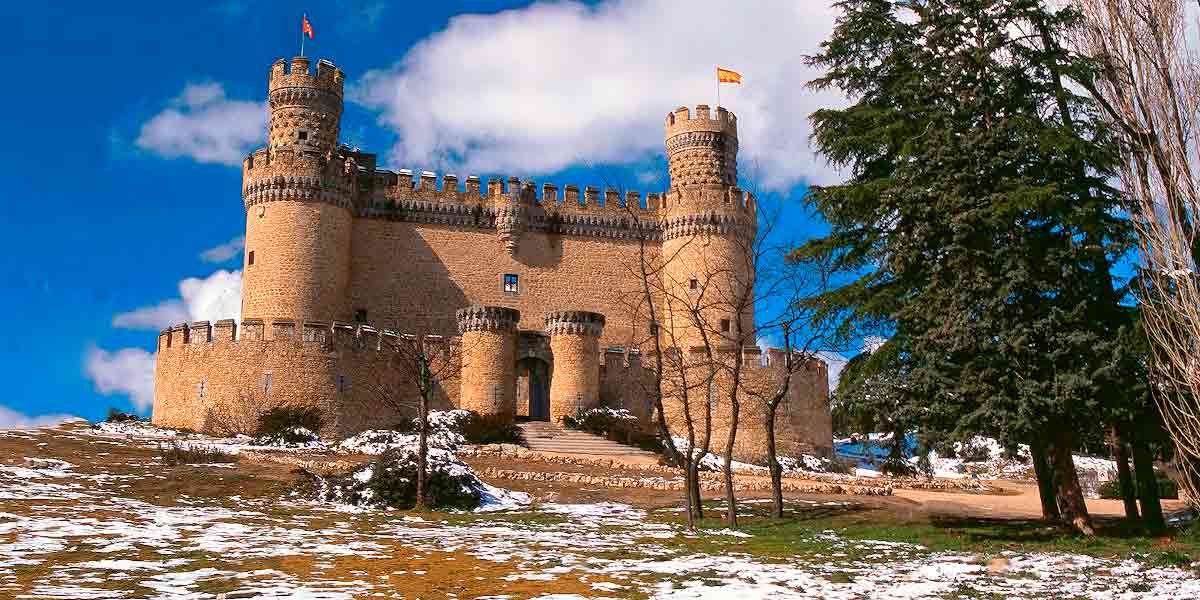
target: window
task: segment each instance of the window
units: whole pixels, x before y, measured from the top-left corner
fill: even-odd
[[[299,131],[298,133],[298,137],[300,141],[306,141],[308,138],[308,132],[306,131]]]
[[[518,275],[514,274],[505,274],[503,277],[503,291],[507,294],[517,294],[519,289],[518,280]]]
[[[653,336],[657,336],[659,332],[659,327],[657,321],[652,321],[650,324],[650,334]]]
[[[729,319],[721,319],[720,324],[721,332],[728,333],[730,329],[731,324]]]
[[[262,376],[262,387],[264,394],[269,396],[271,392],[273,385],[273,372],[264,372]]]
[[[355,310],[354,320],[358,323],[367,323],[367,310],[361,308]]]
[[[206,385],[206,381],[202,379],[197,385],[197,394],[199,399],[203,399],[205,397]]]
[[[248,265],[252,265],[254,264],[255,254],[253,250],[252,250],[248,252],[247,257],[247,263]]]
[[[698,279],[696,278],[691,278],[689,284],[689,288],[692,290],[697,290],[698,288]]]
[[[349,385],[347,377],[339,374],[336,379],[336,388],[339,393],[345,393],[348,389]]]

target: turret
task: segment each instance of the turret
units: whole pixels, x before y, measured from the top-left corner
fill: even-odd
[[[310,73],[310,58],[294,56],[289,63],[282,58],[272,65],[269,82],[270,125],[267,146],[272,149],[291,146],[303,151],[310,151],[323,154],[336,148],[343,105],[344,72],[326,60],[319,60],[315,75]]]
[[[701,344],[695,324],[688,314],[688,306],[700,308],[704,324],[714,335],[709,339],[720,345],[739,343],[734,339],[740,318],[743,333],[749,335],[754,322],[752,304],[739,315],[733,314],[732,300],[752,284],[753,276],[751,261],[756,227],[756,218],[753,197],[737,188],[737,120],[735,115],[720,107],[713,113],[708,105],[698,105],[694,113],[684,106],[667,114],[665,121],[665,143],[669,161],[670,187],[662,198],[659,212],[663,230],[663,255],[673,257],[663,273],[674,305],[666,308],[673,338],[670,343],[687,348]]]
[[[360,155],[338,150],[338,132],[343,103],[344,73],[327,60],[318,61],[315,74],[310,71],[310,58],[296,57],[288,61],[280,59],[271,66],[268,85],[270,120],[267,144],[247,157],[243,166],[243,196],[247,214],[244,258],[242,319],[284,317],[298,321],[349,321],[351,317],[345,294],[349,284],[352,217],[351,207],[356,193]]]

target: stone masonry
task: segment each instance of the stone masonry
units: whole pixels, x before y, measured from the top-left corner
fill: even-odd
[[[749,252],[757,225],[755,198],[737,187],[737,119],[722,107],[676,108],[664,121],[671,186],[662,194],[499,179],[378,169],[375,156],[338,143],[345,74],[330,62],[297,57],[272,64],[268,84],[270,121],[267,145],[246,156],[242,169],[246,229],[241,320],[180,324],[159,333],[153,419],[158,425],[250,434],[258,414],[275,406],[311,406],[322,410],[330,437],[388,426],[415,413],[416,392],[396,345],[416,334],[446,347],[453,373],[442,378],[436,404],[505,417],[561,418],[598,405],[629,409],[650,428],[656,418],[648,390],[656,362],[650,342],[656,331],[665,349],[688,372],[700,372],[716,362],[694,359],[706,336],[725,367],[739,360],[745,365],[737,449],[742,458],[762,456],[766,436],[755,392],[777,385],[787,357],[734,342],[753,329],[754,305],[731,301],[755,277]],[[815,360],[800,371],[779,413],[777,434],[781,453],[828,452],[832,442],[825,364]],[[675,435],[683,435],[682,401],[712,403],[714,447],[724,443],[728,420],[728,384],[718,375],[701,391],[666,390],[664,415]],[[651,315],[643,296],[640,266],[643,259],[656,268]],[[411,400],[400,406],[382,399],[389,394]]]

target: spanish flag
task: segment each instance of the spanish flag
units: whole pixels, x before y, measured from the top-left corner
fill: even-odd
[[[302,19],[302,34],[307,35],[309,39],[314,39],[314,31],[312,26],[305,13]]]
[[[730,70],[724,69],[718,66],[716,67],[718,83],[724,83],[741,84],[742,77],[740,73]]]

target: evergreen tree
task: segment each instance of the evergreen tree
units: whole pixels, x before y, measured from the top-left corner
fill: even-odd
[[[830,161],[849,170],[845,184],[813,188],[809,199],[832,226],[831,234],[803,246],[797,253],[833,252],[844,269],[863,273],[856,281],[818,299],[829,316],[849,310],[858,320],[891,319],[904,334],[910,396],[922,410],[911,410],[926,433],[960,437],[984,432],[1007,443],[1028,442],[1034,450],[1047,518],[1061,515],[1085,533],[1092,530],[1071,458],[1082,422],[1100,429],[1113,407],[1133,400],[1118,395],[1129,370],[1111,368],[1130,318],[1119,302],[1125,292],[1113,282],[1110,265],[1130,247],[1130,223],[1118,217],[1119,195],[1107,185],[1117,159],[1116,145],[1088,98],[1074,94],[1062,79],[1086,76],[1093,63],[1064,50],[1061,42],[1080,21],[1074,8],[1051,8],[1036,0],[846,0],[834,34],[811,61],[826,72],[813,86],[843,90],[855,101],[849,108],[814,112],[815,144]]]

